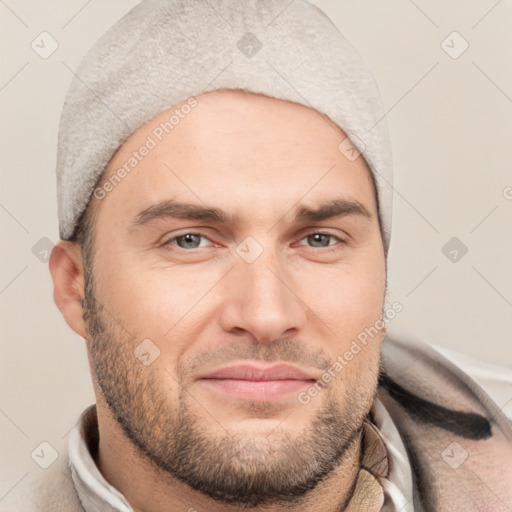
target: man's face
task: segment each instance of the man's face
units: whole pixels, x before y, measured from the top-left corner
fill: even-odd
[[[203,493],[227,503],[273,504],[282,496],[302,495],[317,485],[356,446],[361,426],[373,402],[379,369],[381,332],[348,361],[344,356],[359,333],[376,324],[382,311],[385,287],[385,261],[371,176],[362,156],[350,162],[337,148],[346,136],[328,120],[308,107],[251,94],[218,91],[199,96],[193,108],[180,110],[179,120],[167,134],[160,124],[168,120],[174,109],[159,116],[134,133],[111,160],[105,178],[113,176],[138,151],[138,164],[111,187],[97,206],[94,241],[94,265],[86,280],[86,313],[90,362],[105,401],[128,438],[161,469]],[[305,208],[314,212],[334,200],[342,213],[331,217],[299,214]],[[270,374],[258,373],[281,362],[303,372]],[[309,393],[313,383],[325,377],[317,393]],[[216,209],[217,217],[205,211],[193,213],[194,209]],[[234,373],[211,374],[227,368]],[[172,203],[187,203],[190,207],[177,207]]]

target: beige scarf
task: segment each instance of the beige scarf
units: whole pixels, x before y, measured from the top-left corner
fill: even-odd
[[[414,491],[414,511],[419,512],[510,512],[512,508],[512,424],[498,407],[478,385],[462,371],[428,345],[407,340],[393,340],[386,338],[383,344],[383,370],[378,396],[391,416],[405,445],[412,468]]]

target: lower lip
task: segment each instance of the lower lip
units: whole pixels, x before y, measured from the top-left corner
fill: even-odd
[[[254,400],[274,400],[282,398],[298,392],[302,389],[313,384],[312,380],[290,380],[258,381],[230,379],[202,379],[209,387],[221,392],[243,398]]]

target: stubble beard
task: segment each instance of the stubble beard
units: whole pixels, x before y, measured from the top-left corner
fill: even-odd
[[[372,390],[356,384],[346,391],[343,403],[332,393],[322,397],[327,388],[315,400],[324,400],[313,420],[306,424],[301,434],[292,436],[286,428],[287,421],[298,421],[302,405],[298,405],[279,427],[266,437],[249,438],[242,432],[229,432],[219,426],[222,422],[211,418],[192,396],[186,387],[180,387],[180,394],[173,400],[162,384],[172,378],[163,368],[142,365],[133,354],[134,339],[110,316],[95,298],[93,276],[86,276],[86,290],[84,304],[84,316],[88,332],[87,340],[91,367],[104,399],[125,435],[144,457],[165,477],[171,476],[206,496],[226,505],[243,505],[247,508],[269,505],[293,506],[299,503],[338,467],[351,457],[361,439],[362,426],[376,394],[376,378]],[[243,405],[263,415],[272,413],[272,404],[253,402]],[[213,435],[211,426],[206,428],[206,421],[211,422],[219,433]],[[208,404],[202,404],[209,410]]]

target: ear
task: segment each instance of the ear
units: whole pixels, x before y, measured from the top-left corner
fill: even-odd
[[[54,299],[55,303],[69,325],[76,333],[85,338],[87,334],[86,327],[83,316],[82,300],[84,296],[84,281],[82,260],[80,247],[76,242],[60,241],[53,248],[49,261],[49,266],[54,288]]]

